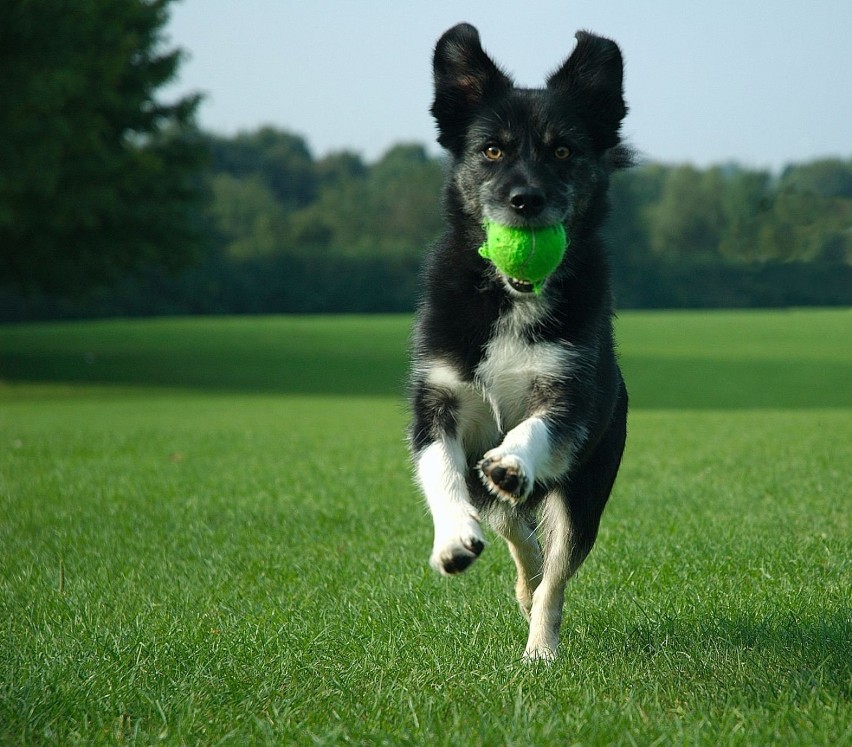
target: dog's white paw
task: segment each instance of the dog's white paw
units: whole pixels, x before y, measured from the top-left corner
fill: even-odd
[[[557,658],[557,649],[555,645],[553,648],[545,645],[540,645],[532,646],[528,645],[523,656],[524,663],[535,663],[552,664]]]
[[[485,486],[493,495],[514,505],[522,503],[528,498],[532,490],[534,479],[530,469],[520,457],[512,454],[501,454],[497,449],[487,452],[478,466],[480,476]]]
[[[559,630],[561,619],[561,608],[554,610],[549,610],[551,614],[544,619],[533,611],[529,634],[523,657],[525,662],[540,662],[549,663],[556,660],[559,646]],[[556,612],[555,620],[552,613]],[[539,608],[539,612],[543,611]]]
[[[459,523],[454,532],[449,532],[441,537],[436,535],[430,562],[431,567],[443,575],[454,575],[466,570],[481,553],[485,546],[484,536],[479,522],[472,517]]]

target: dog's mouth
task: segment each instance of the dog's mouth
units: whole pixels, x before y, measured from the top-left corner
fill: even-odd
[[[512,289],[519,293],[526,294],[534,292],[534,287],[532,283],[506,276],[506,281]]]

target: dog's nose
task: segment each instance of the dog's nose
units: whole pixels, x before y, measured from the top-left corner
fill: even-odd
[[[509,203],[514,210],[525,216],[534,216],[541,212],[545,205],[545,196],[544,191],[536,187],[525,186],[512,189],[509,195]]]

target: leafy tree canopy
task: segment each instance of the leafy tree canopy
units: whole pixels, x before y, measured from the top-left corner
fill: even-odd
[[[162,34],[171,0],[5,0],[0,7],[0,255],[0,283],[30,290],[82,291],[149,264],[183,267],[195,254],[201,239],[198,205],[202,192],[197,174],[205,159],[199,139],[193,135],[193,117],[200,98],[194,95],[169,104],[157,100],[156,90],[174,77],[181,59],[180,50],[165,50]]]

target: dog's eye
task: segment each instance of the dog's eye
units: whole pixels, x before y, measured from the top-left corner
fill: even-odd
[[[554,153],[555,157],[559,160],[565,160],[569,158],[571,154],[571,150],[566,146],[559,146],[555,148]]]
[[[494,145],[489,145],[484,149],[483,153],[486,158],[491,161],[496,161],[500,160],[503,156],[503,151],[498,146]]]

